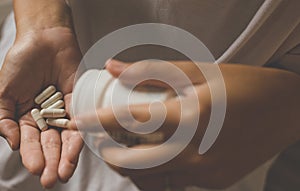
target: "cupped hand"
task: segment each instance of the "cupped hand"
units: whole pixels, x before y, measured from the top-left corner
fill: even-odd
[[[64,130],[60,132],[54,129],[49,130],[41,133],[34,123],[30,114],[30,110],[35,107],[34,98],[44,89],[50,85],[55,85],[57,89],[64,94],[66,103],[68,103],[73,86],[74,76],[81,58],[81,54],[74,33],[70,28],[64,27],[57,27],[28,32],[26,34],[18,35],[13,46],[9,51],[5,59],[3,67],[0,72],[0,133],[8,142],[12,149],[20,148],[23,164],[32,173],[41,176],[41,182],[44,187],[52,187],[58,178],[65,183],[71,176],[76,167],[78,158],[82,145],[82,141],[78,133],[70,130]]]
[[[166,110],[166,118],[159,131],[165,134],[167,139],[170,133],[175,131],[180,120],[188,121],[199,118],[198,128],[193,138],[187,147],[178,155],[170,161],[162,165],[152,168],[136,170],[110,165],[117,171],[126,176],[130,177],[142,190],[165,190],[167,185],[173,188],[182,188],[189,185],[212,188],[223,188],[228,187],[285,148],[299,139],[299,126],[300,122],[297,116],[299,112],[299,92],[300,77],[290,72],[274,69],[239,65],[235,64],[219,64],[226,87],[227,107],[225,120],[221,131],[216,141],[210,149],[203,155],[199,155],[199,146],[209,123],[211,111],[211,94],[209,86],[220,81],[212,79],[209,84],[199,69],[192,62],[186,61],[171,62],[187,75],[194,85],[193,88],[187,88],[179,81],[174,84],[182,87],[184,94],[181,100],[192,103],[198,101],[200,106],[196,108],[201,116],[196,115],[197,111],[193,109],[181,110],[179,99],[171,99],[164,102]],[[121,81],[125,84],[130,84],[143,79],[151,73],[160,76],[165,76],[175,83],[179,76],[174,75],[165,67],[163,62],[155,61],[140,63],[134,67],[129,63],[111,60],[106,67],[116,78],[122,74]],[[115,164],[122,164],[122,166],[130,166],[161,156],[165,153],[146,152],[142,155],[129,149],[125,150],[109,146],[102,146],[100,151],[105,158],[109,158]],[[107,130],[112,131],[123,132],[124,130],[116,118],[111,108],[99,108],[96,116]],[[136,120],[144,122],[150,119],[149,104],[129,105],[131,113]],[[87,115],[88,116],[76,116],[79,121],[87,127],[91,127],[95,117]],[[168,85],[156,80],[147,80],[139,85],[150,85],[168,88]],[[137,149],[152,147],[149,143],[132,147]],[[209,70],[212,64],[201,63],[201,66]],[[74,119],[70,124],[71,129],[76,128]],[[143,127],[135,126],[136,130]],[[196,101],[193,92],[197,94]],[[222,100],[217,98],[216,103]],[[168,147],[172,149],[172,143]],[[86,127],[87,131],[92,129]],[[180,119],[182,115],[185,119]]]

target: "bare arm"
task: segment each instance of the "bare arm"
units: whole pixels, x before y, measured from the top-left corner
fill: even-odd
[[[120,173],[130,177],[144,190],[165,190],[165,176],[169,176],[169,183],[176,188],[191,185],[196,185],[200,187],[217,188],[226,188],[290,145],[300,140],[300,120],[299,116],[300,108],[300,76],[294,73],[282,70],[233,64],[220,64],[220,69],[223,75],[226,88],[226,96],[227,106],[225,120],[221,131],[216,141],[208,152],[202,155],[198,153],[199,146],[209,121],[212,107],[210,89],[202,74],[192,62],[184,61],[171,62],[188,76],[194,84],[200,105],[199,109],[191,107],[185,110],[181,109],[181,103],[176,99],[172,99],[165,102],[166,117],[162,127],[157,130],[168,136],[170,130],[176,130],[178,121],[190,121],[199,118],[198,128],[194,137],[184,151],[167,163],[153,168],[138,170],[123,168],[112,166]],[[151,74],[158,74],[157,79],[164,79],[160,76],[167,76],[175,85],[180,76],[170,74],[167,64],[151,62],[142,64],[137,64],[131,69],[131,65],[115,61],[111,61],[106,67],[116,78],[123,72],[121,80],[125,83],[133,84],[146,78],[151,67]],[[145,160],[150,163],[151,157],[158,156],[154,159],[164,156],[163,152],[159,153],[149,150],[142,153],[131,150],[124,150],[111,146],[102,146],[100,152],[111,164],[120,164],[124,166],[143,165]],[[114,113],[111,108],[99,108],[97,113],[102,125],[109,130],[122,132],[123,128],[116,120]],[[135,119],[142,122],[151,120],[150,105],[146,104],[130,105],[130,110]],[[185,103],[197,103],[191,91],[186,90],[186,95],[183,99]],[[78,116],[81,122],[88,128],[94,120],[88,116]],[[164,86],[156,81],[149,80],[145,85]],[[215,65],[211,64],[202,63],[208,70]],[[151,110],[157,112],[161,109],[151,106]],[[135,148],[154,146],[145,144]],[[146,127],[137,125],[134,130]],[[217,97],[215,103],[223,101]],[[211,80],[211,85],[219,81]],[[74,120],[69,127],[75,126]],[[190,129],[190,124],[185,126]],[[168,150],[172,149],[171,143]],[[200,116],[196,113],[198,109]]]
[[[56,86],[59,91],[64,93],[66,102],[68,102],[73,86],[74,75],[81,58],[81,53],[72,28],[72,21],[68,5],[62,0],[14,0],[14,7],[17,30],[17,34],[16,39],[6,56],[3,67],[0,71],[0,135],[7,139],[12,149],[20,149],[23,165],[32,173],[41,177],[41,183],[44,187],[48,188],[53,186],[57,180],[65,182],[70,178],[75,170],[82,144],[81,136],[75,132],[67,130],[60,132],[54,129],[42,132],[37,128],[30,114],[30,110],[35,106],[33,100],[35,96],[45,88],[51,84]]]
[[[69,8],[64,0],[14,0],[14,10],[17,29],[17,32],[19,35],[27,32],[41,30],[56,27],[65,27],[72,28],[72,24],[70,12]]]

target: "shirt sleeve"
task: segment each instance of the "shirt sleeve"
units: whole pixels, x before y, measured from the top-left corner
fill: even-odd
[[[273,57],[270,61],[271,66],[277,67],[283,69],[297,73],[300,75],[300,14],[298,18],[299,22],[295,28],[290,32],[290,34],[278,49],[273,56]]]
[[[300,44],[298,44],[298,45],[289,51],[278,60],[278,65],[284,69],[298,73],[300,76]]]

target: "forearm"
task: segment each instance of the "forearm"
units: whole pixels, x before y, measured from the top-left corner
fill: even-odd
[[[42,30],[51,28],[56,27],[67,27],[72,28],[72,24],[70,11],[67,4],[66,4],[65,0],[13,0],[15,16],[17,31],[17,35],[19,35],[34,31]]]
[[[222,71],[225,75],[225,82],[227,87],[228,109],[228,116],[236,116],[232,119],[228,118],[229,126],[237,126],[239,125],[251,129],[255,129],[255,127],[259,127],[258,131],[267,132],[270,139],[274,138],[273,142],[284,147],[300,139],[300,119],[299,115],[300,111],[300,76],[291,72],[276,69],[244,66],[224,66]]]

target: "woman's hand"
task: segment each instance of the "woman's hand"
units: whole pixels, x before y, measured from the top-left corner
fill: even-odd
[[[31,31],[18,35],[14,44],[7,54],[3,67],[0,72],[0,134],[7,139],[12,149],[16,149],[20,146],[20,150],[24,166],[32,173],[41,176],[41,182],[44,187],[52,187],[58,178],[65,183],[71,177],[76,167],[78,158],[82,145],[82,141],[78,132],[67,130],[60,132],[54,129],[42,132],[38,129],[30,114],[30,110],[35,107],[34,98],[45,88],[50,85],[54,85],[65,95],[66,107],[73,87],[74,76],[81,58],[81,54],[74,33],[70,28],[64,27],[56,27],[35,31]]]
[[[177,156],[170,161],[160,166],[148,169],[141,170],[127,169],[111,165],[116,170],[122,174],[130,177],[142,190],[164,190],[168,178],[168,185],[174,188],[180,188],[190,185],[212,188],[223,188],[229,186],[291,144],[300,139],[299,119],[300,101],[300,77],[295,74],[285,71],[274,69],[228,64],[221,64],[220,68],[223,75],[226,87],[227,103],[227,110],[223,127],[216,141],[210,150],[203,155],[199,155],[199,146],[210,118],[211,106],[211,96],[209,87],[201,72],[191,61],[172,62],[177,67],[187,75],[193,83],[198,96],[200,116],[195,116],[196,111],[190,110],[181,110],[179,99],[171,99],[164,102],[166,110],[166,119],[159,131],[168,136],[175,131],[179,120],[181,115],[199,119],[198,129],[189,145]],[[149,73],[161,75],[176,81],[176,77],[159,62],[150,62],[134,66],[113,60],[108,63],[106,68],[116,77],[126,70],[121,79],[124,84],[130,84],[144,78]],[[142,156],[131,150],[122,150],[108,146],[102,146],[100,151],[104,157],[124,166],[143,162],[154,157],[159,157],[164,153],[156,153],[149,151]],[[117,121],[111,108],[98,108],[98,117],[105,128],[110,131],[124,131]],[[139,121],[146,121],[151,118],[149,111],[149,103],[140,105],[130,105],[131,114]],[[186,88],[182,101],[196,101],[190,88]],[[78,120],[87,127],[94,121],[91,116],[78,116]],[[158,81],[149,80],[140,84],[164,87],[169,87]],[[154,145],[142,144],[133,148],[146,148]],[[202,63],[202,67],[210,68],[211,64]],[[70,122],[70,128],[75,128],[75,121]],[[184,84],[176,83],[184,88]],[[210,84],[217,83],[212,80]],[[137,126],[136,129],[144,127]]]
[[[43,89],[50,85],[54,85],[65,95],[66,109],[68,110],[70,96],[73,86],[74,76],[81,58],[81,54],[73,30],[70,10],[65,0],[49,0],[45,1],[37,0],[13,0],[17,32],[15,41],[13,45],[6,56],[3,67],[0,72],[0,135],[6,138],[12,149],[20,148],[23,164],[32,173],[41,176],[41,184],[47,188],[52,187],[58,178],[64,183],[71,177],[75,169],[79,155],[83,142],[78,132],[67,130],[59,131],[52,129],[42,132],[37,128],[30,114],[30,110],[36,106],[33,100]]]

